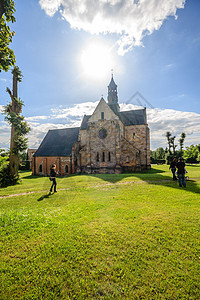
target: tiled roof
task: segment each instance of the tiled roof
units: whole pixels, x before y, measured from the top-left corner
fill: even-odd
[[[136,125],[141,125],[146,124],[146,109],[142,109],[138,110],[135,110],[119,112],[119,116],[121,120],[125,126]]]
[[[72,152],[72,147],[74,143],[78,140],[79,128],[80,127],[75,127],[77,128],[69,128],[63,129],[49,130],[39,147],[35,154],[34,153],[34,157],[45,156],[71,156]]]
[[[80,129],[84,130],[87,129],[88,121],[91,116],[92,115],[84,115],[84,117],[82,121]]]
[[[134,110],[119,112],[116,114],[120,119],[125,126],[136,125],[141,125],[146,124],[146,109],[142,109],[138,110]],[[91,116],[92,115],[86,116],[88,115],[85,115],[82,122],[80,129],[85,130],[83,129],[87,129],[88,123],[88,121]]]

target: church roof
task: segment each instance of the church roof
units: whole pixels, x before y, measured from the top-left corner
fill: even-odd
[[[113,76],[112,74],[111,80],[108,86],[108,87],[112,88],[111,87],[115,89],[116,87],[117,89],[117,86],[115,82],[114,81]]]
[[[84,130],[87,129],[88,121],[91,116],[92,115],[84,115],[81,125],[80,129]]]
[[[147,120],[146,119],[146,109],[142,109],[138,110],[134,110],[118,112],[116,115],[117,115],[125,126],[138,125],[142,125],[146,124]],[[84,115],[84,116],[80,129],[83,130],[87,129],[89,118],[90,120],[91,115]]]
[[[78,140],[79,128],[80,127],[75,127],[77,128],[67,128],[63,129],[49,130],[39,147],[35,154],[34,153],[34,157],[49,156],[71,156],[72,152],[72,147],[74,143]]]
[[[121,120],[125,126],[136,125],[141,125],[146,124],[146,109],[141,109],[139,110],[135,110],[125,111],[119,112],[119,116]]]

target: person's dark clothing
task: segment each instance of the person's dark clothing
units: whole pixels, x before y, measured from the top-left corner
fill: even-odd
[[[185,163],[181,161],[180,161],[176,164],[177,170],[178,168],[177,173],[180,174],[185,174]]]
[[[56,180],[56,176],[57,174],[54,168],[51,168],[50,171],[50,177],[52,181],[52,185],[51,186],[50,191],[51,193],[54,187],[54,192],[58,192],[56,190],[56,184],[57,186]]]
[[[180,161],[176,164],[177,170],[178,168],[177,172],[179,181],[179,185],[181,188],[183,184],[184,187],[186,187],[185,174],[185,163],[181,161]]]
[[[169,168],[171,169],[173,176],[173,180],[177,180],[175,173],[176,171],[176,162],[174,161],[172,161]]]

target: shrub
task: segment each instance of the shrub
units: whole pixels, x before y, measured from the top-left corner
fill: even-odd
[[[9,185],[13,185],[17,183],[19,181],[19,177],[18,176],[14,177],[10,174],[9,164],[8,159],[7,157],[0,157],[0,187],[5,187]]]

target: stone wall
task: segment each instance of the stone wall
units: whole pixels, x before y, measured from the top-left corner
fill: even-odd
[[[143,169],[145,165],[147,168],[147,170],[150,166],[150,134],[149,129],[147,124],[143,125],[138,125],[126,126],[125,129],[125,139],[131,143],[140,153],[141,165]]]
[[[77,155],[78,155],[76,171],[87,173],[120,173],[124,171],[128,171],[132,172],[150,168],[150,143],[149,130],[147,125],[124,126],[120,120],[100,120],[93,122],[88,122],[88,126],[87,130],[80,130],[80,134],[79,147],[80,151],[76,151]],[[98,137],[99,130],[103,128],[108,132],[106,137],[102,139]]]

